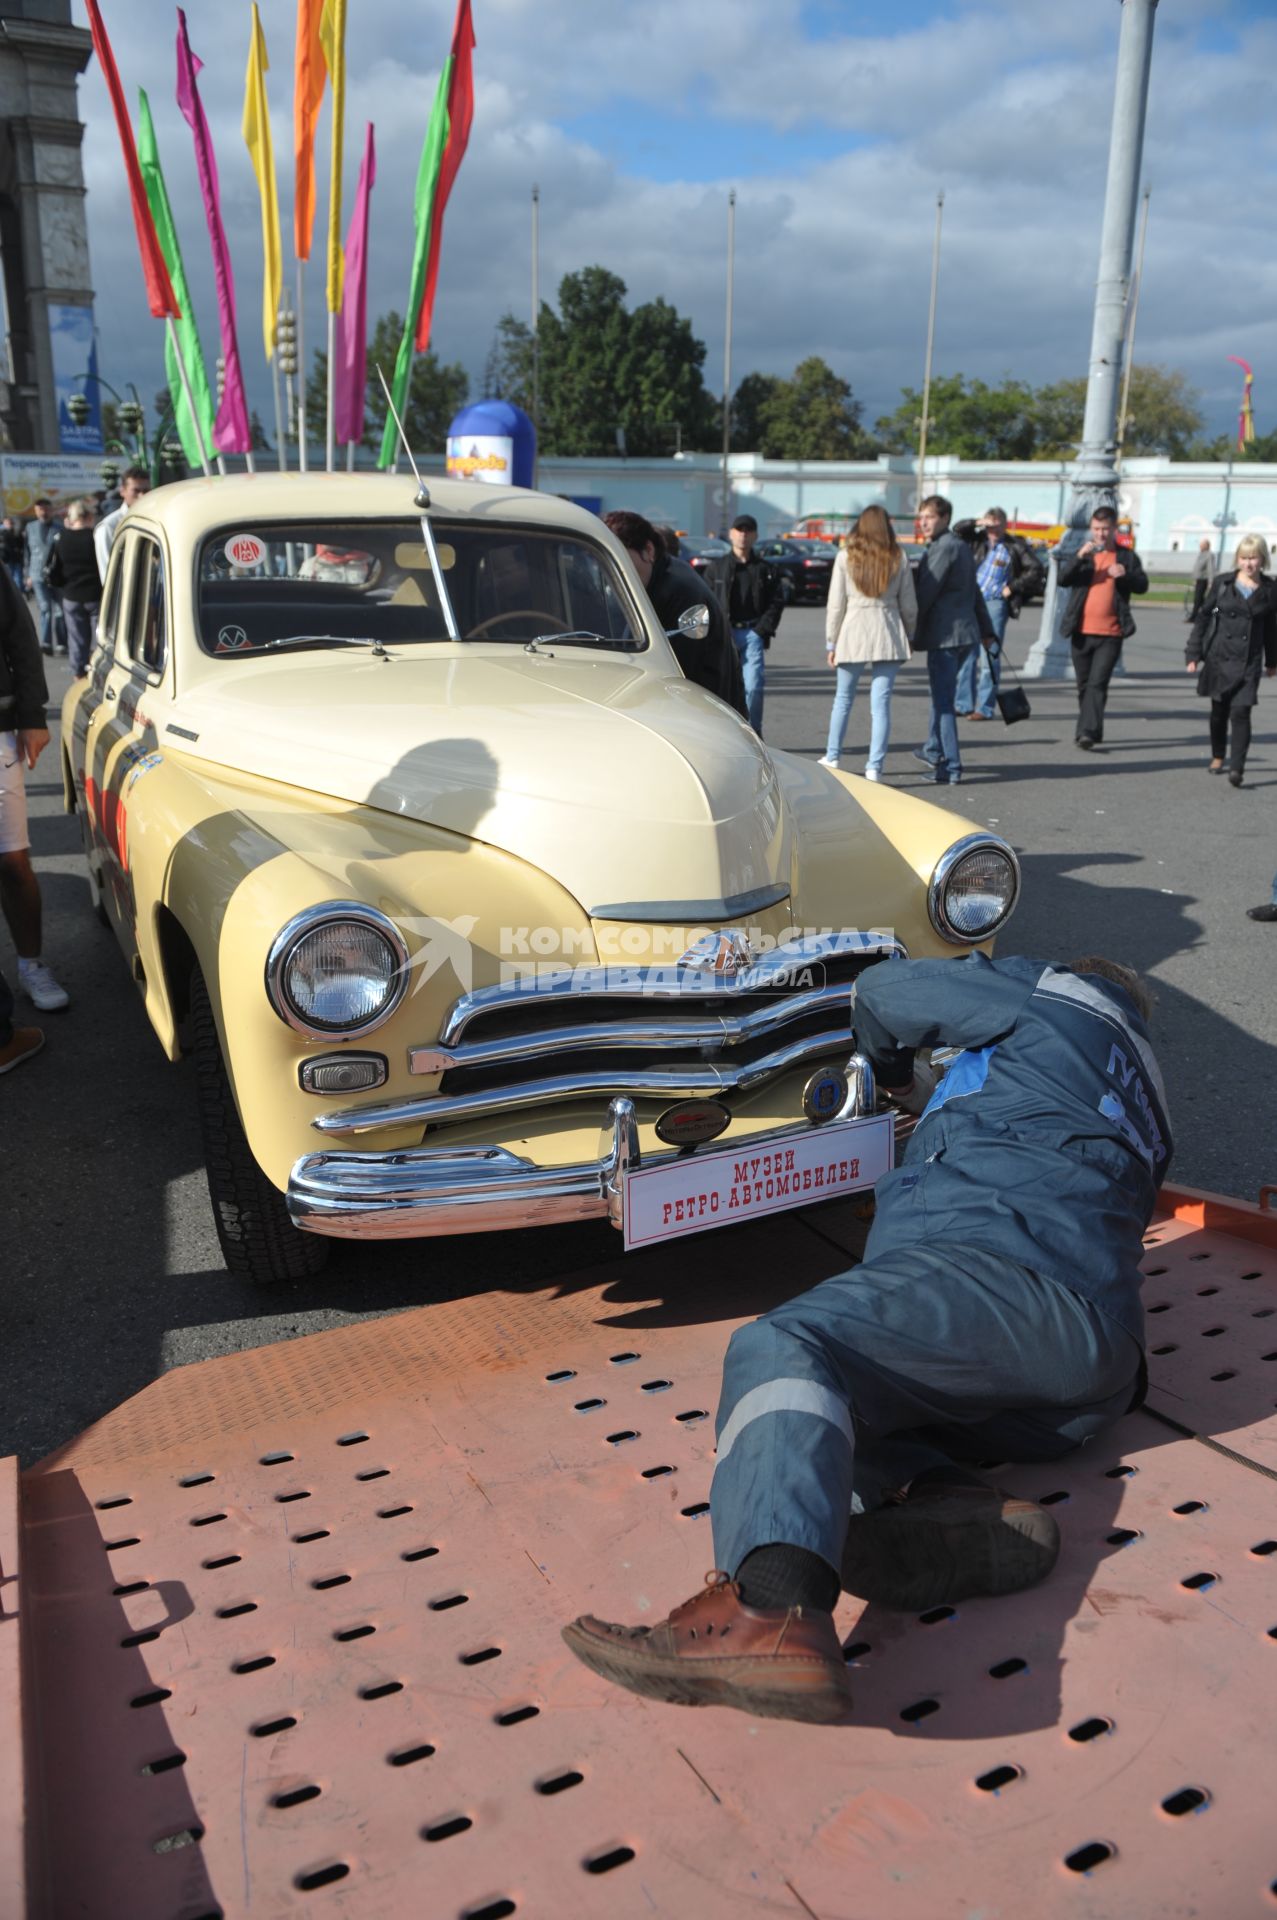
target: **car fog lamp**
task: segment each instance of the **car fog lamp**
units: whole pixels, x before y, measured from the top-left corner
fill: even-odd
[[[978,942],[987,938],[1007,920],[1016,903],[1020,880],[1018,863],[1012,850],[1005,843],[973,836],[949,849],[932,879],[928,901],[932,923],[943,938],[956,943]]]
[[[370,1030],[388,1018],[402,999],[408,980],[408,955],[402,940],[392,923],[377,911],[344,902],[322,911],[300,915],[283,930],[272,949],[267,972],[268,989],[274,1010],[295,1029],[317,1037]]]

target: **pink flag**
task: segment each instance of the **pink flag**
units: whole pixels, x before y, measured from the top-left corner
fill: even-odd
[[[185,14],[179,6],[177,45],[177,103],[193,132],[198,173],[212,248],[224,365],[224,389],[214,426],[216,448],[223,452],[248,453],[251,449],[251,434],[236,335],[234,282],[230,257],[221,220],[218,178],[210,131],[198,92],[197,77],[203,63],[193,54],[188,41]]]
[[[336,444],[358,442],[363,436],[366,382],[366,325],[367,245],[370,198],[376,175],[373,123],[368,123],[355,204],[345,243],[345,270],[342,305],[337,324],[334,397],[334,435]]]

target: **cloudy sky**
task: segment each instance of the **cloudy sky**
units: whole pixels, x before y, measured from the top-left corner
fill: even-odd
[[[476,111],[469,151],[448,209],[433,345],[468,368],[476,395],[496,320],[508,309],[526,318],[530,303],[530,186],[541,186],[541,292],[551,298],[562,274],[596,261],[622,275],[633,302],[663,295],[688,316],[707,347],[707,385],[722,383],[727,189],[738,191],[733,383],[750,370],[787,374],[805,354],[820,354],[851,383],[870,423],[921,378],[936,192],[946,194],[936,357],[937,371],[1046,380],[1083,372],[1088,351],[1120,10],[1119,0],[916,0],[908,7],[821,0],[474,0]],[[1277,425],[1277,113],[1277,11],[1270,0],[1161,0],[1156,23],[1144,174],[1153,196],[1136,357],[1184,369],[1201,392],[1212,431],[1235,422],[1239,385],[1230,352],[1254,363],[1259,429]],[[367,119],[375,122],[379,169],[372,216],[370,311],[403,308],[411,247],[413,182],[434,88],[452,27],[453,0],[348,0],[347,215]],[[102,373],[150,397],[162,383],[162,328],[145,307],[116,135],[101,77],[92,63],[79,84]],[[186,13],[216,147],[238,291],[241,352],[251,400],[272,420],[260,325],[262,269],[255,181],[240,132],[249,20],[248,0],[190,0]],[[100,0],[127,93],[147,88],[209,362],[217,355],[212,279],[189,131],[174,102],[174,7],[165,0]],[[272,67],[268,82],[291,275],[293,0],[259,0]],[[322,340],[328,130],[326,105],[317,150],[321,202],[306,297],[308,345]]]

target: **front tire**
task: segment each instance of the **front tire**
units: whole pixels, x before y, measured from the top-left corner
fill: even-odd
[[[202,973],[197,970],[191,980],[190,1029],[209,1194],[219,1243],[228,1271],[256,1285],[270,1285],[282,1280],[311,1278],[327,1264],[329,1245],[323,1237],[305,1234],[292,1223],[283,1197],[256,1164],[240,1122],[223,1057],[211,1003]]]

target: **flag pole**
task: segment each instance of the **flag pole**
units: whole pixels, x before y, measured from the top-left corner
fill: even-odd
[[[198,412],[172,316],[166,314],[165,322],[177,362],[184,395],[188,406],[200,452],[201,463],[206,477],[212,477],[212,471],[205,446]],[[219,467],[224,471],[219,457]]]
[[[298,368],[297,409],[298,470],[303,473],[308,471],[306,394],[306,370],[304,340],[303,283],[303,261],[299,258],[296,265],[297,296],[296,305],[297,355]]]
[[[335,355],[335,313],[330,307],[327,325],[327,389],[326,412],[326,470],[331,473],[335,468],[335,426],[334,403]]]
[[[279,471],[288,471],[287,449],[282,401],[279,362],[278,319],[277,313],[275,348],[271,358],[274,412],[277,444],[277,466]]]

